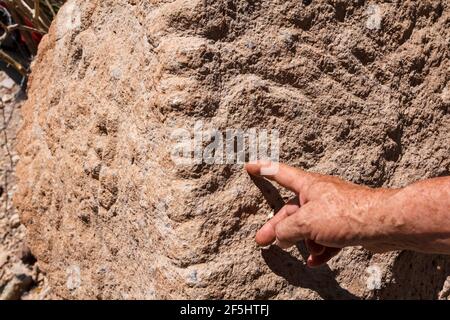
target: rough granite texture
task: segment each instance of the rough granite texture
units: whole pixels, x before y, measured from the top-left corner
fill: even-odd
[[[16,83],[0,70],[0,300],[23,299],[45,299],[48,287],[46,278],[40,271],[29,249],[25,244],[26,240],[26,229],[20,222],[20,218],[13,204],[12,198],[17,186],[15,167],[19,159],[15,149],[17,133],[21,126],[22,120],[20,109],[24,101],[25,96]]]
[[[191,129],[197,119],[214,128],[279,128],[282,162],[372,186],[399,187],[420,179],[450,175],[450,1],[383,1],[213,0],[114,0],[70,1],[64,6],[41,45],[33,67],[28,100],[23,109],[24,125],[19,137],[19,189],[14,199],[28,232],[28,241],[41,269],[47,273],[54,298],[143,298],[322,299],[449,298],[450,257],[406,252],[372,254],[359,248],[346,248],[326,266],[313,271],[305,267],[305,251],[303,245],[286,252],[276,248],[259,249],[253,237],[272,210],[246,173],[238,165],[210,165],[176,166],[170,158],[172,129],[180,127]],[[372,290],[373,275],[382,281],[378,289]],[[292,196],[282,191],[285,200]]]

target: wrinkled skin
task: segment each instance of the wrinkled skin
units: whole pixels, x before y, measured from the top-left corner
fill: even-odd
[[[416,183],[402,189],[374,189],[354,184],[335,177],[306,172],[283,164],[277,164],[277,171],[266,170],[274,165],[266,162],[260,162],[245,165],[249,174],[262,176],[275,181],[296,194],[281,210],[258,231],[255,239],[259,245],[264,246],[274,243],[283,248],[289,248],[303,239],[310,253],[307,263],[311,268],[324,264],[346,246],[362,246],[373,252],[384,252],[392,250],[408,249],[422,252],[450,254],[450,177],[436,178]]]

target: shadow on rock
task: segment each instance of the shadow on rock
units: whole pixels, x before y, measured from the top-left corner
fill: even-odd
[[[450,276],[450,256],[425,254],[409,251],[403,251],[397,257],[392,267],[392,280],[383,288],[377,293],[377,298],[382,299],[437,299],[441,290],[442,290],[447,277]]]
[[[250,175],[250,177],[253,182],[260,191],[264,198],[267,203],[275,213],[279,211],[284,205],[284,201],[278,190],[272,183],[265,179],[261,177],[255,176]]]
[[[262,256],[266,263],[273,272],[287,280],[291,285],[299,287],[308,288],[315,291],[324,299],[360,299],[341,287],[335,278],[336,274],[326,265],[318,268],[312,269],[308,268],[305,263],[283,250],[276,246],[272,246],[268,249],[262,250]],[[261,192],[268,205],[273,209],[275,213],[281,209],[284,205],[284,201],[279,192],[270,181],[260,177],[251,176],[251,179]],[[309,253],[301,242],[297,247],[305,261]]]
[[[262,256],[266,263],[273,272],[287,280],[290,285],[310,289],[316,292],[324,299],[340,299],[345,300],[352,299],[359,299],[359,297],[354,295],[339,285],[335,278],[336,274],[327,265],[313,269],[308,268],[305,263],[283,250],[276,246],[272,246],[268,249],[262,250]],[[300,247],[299,249],[303,256],[304,254],[304,248]]]

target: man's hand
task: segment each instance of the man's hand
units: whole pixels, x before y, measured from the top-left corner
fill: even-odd
[[[374,252],[381,252],[400,249],[410,249],[428,252],[450,253],[450,178],[440,178],[421,183],[402,189],[374,189],[344,181],[335,177],[307,172],[278,163],[278,171],[264,170],[274,164],[260,162],[255,164],[246,164],[246,170],[253,175],[263,175],[295,193],[296,197],[286,203],[282,209],[257,232],[256,239],[257,243],[264,246],[274,243],[285,249],[294,245],[299,241],[304,240],[310,253],[307,263],[312,267],[325,263],[340,251],[342,247],[360,245]],[[421,202],[423,200],[428,203],[425,207],[410,205],[416,201]],[[434,207],[429,205],[435,198],[441,203]],[[424,185],[431,187],[424,193],[422,189]],[[432,220],[428,216],[435,214]],[[438,192],[442,187],[447,188]],[[417,212],[408,212],[412,209]]]

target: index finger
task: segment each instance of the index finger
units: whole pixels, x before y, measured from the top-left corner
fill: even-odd
[[[294,192],[299,193],[304,186],[308,184],[311,179],[311,174],[306,172],[289,166],[284,164],[279,163],[267,162],[259,161],[255,163],[246,163],[245,168],[249,174],[266,177],[271,180],[275,181],[282,186]]]

